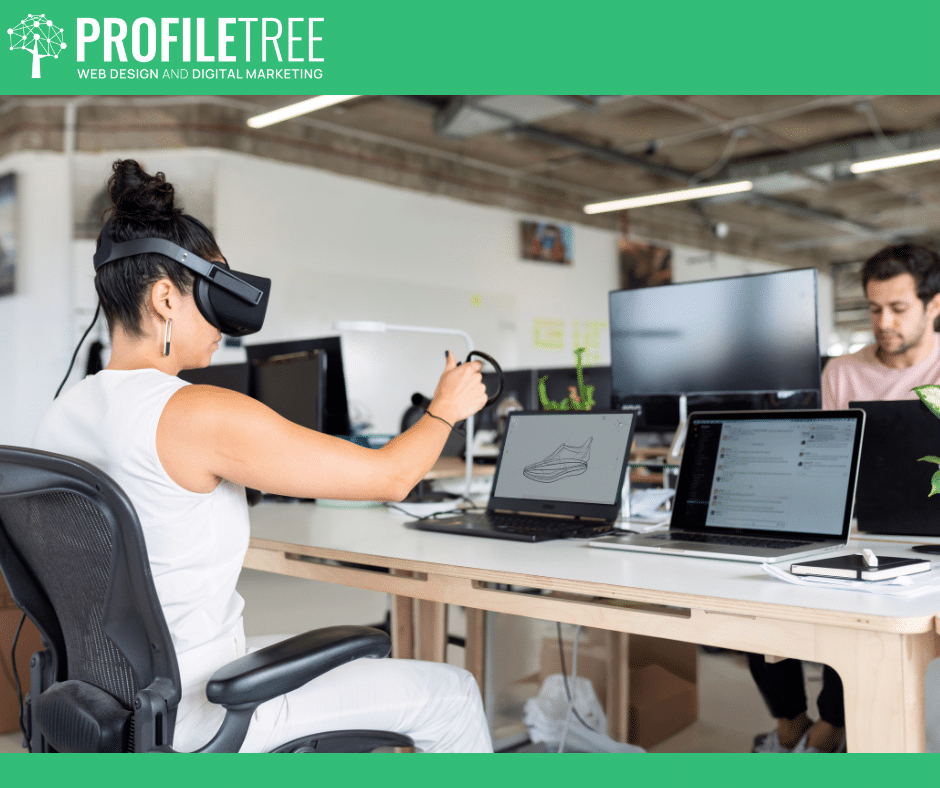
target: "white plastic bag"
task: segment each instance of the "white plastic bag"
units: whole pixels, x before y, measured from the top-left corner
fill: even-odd
[[[587,725],[583,724],[573,713],[568,717],[569,704],[562,674],[553,674],[546,678],[537,696],[527,700],[524,707],[523,720],[527,727],[531,741],[545,743],[547,749],[557,751],[560,742],[564,739],[566,751],[572,750],[584,752],[646,752],[642,748],[615,741],[606,735],[607,723],[606,716],[590,681],[582,677],[569,678],[568,683],[573,699],[574,708]]]

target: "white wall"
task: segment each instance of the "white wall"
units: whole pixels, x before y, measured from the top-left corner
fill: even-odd
[[[62,156],[37,153],[23,153],[7,157],[0,162],[0,173],[14,172],[17,177],[17,265],[14,294],[0,299],[0,443],[20,444],[29,443],[33,431],[65,372],[71,339],[70,314],[69,259],[70,255],[66,171]]]
[[[149,170],[162,170],[194,191],[207,180],[214,181],[213,226],[223,251],[233,268],[272,277],[274,285],[264,330],[246,339],[250,343],[333,334],[335,320],[370,320],[401,324],[459,328],[470,333],[477,347],[491,353],[507,367],[572,366],[575,346],[588,345],[587,361],[609,364],[607,293],[619,287],[616,233],[579,225],[574,228],[573,266],[560,266],[519,260],[519,219],[536,217],[400,189],[316,170],[225,152],[195,149],[182,151],[124,151],[76,156],[77,199],[101,188],[116,157],[135,154]],[[64,159],[57,154],[22,154],[0,161],[0,173],[15,170],[20,176],[22,254],[18,295],[0,300],[0,367],[13,373],[0,382],[0,442],[26,443],[65,370],[71,353],[94,308],[92,241],[68,242]],[[445,348],[465,355],[464,342],[455,336],[343,333],[344,358],[350,399],[366,412],[376,432],[394,432],[413,392],[431,395],[443,365]],[[673,246],[675,282],[778,269],[776,265]],[[243,350],[220,349],[216,362],[240,360]],[[203,186],[193,198],[204,208],[213,191]],[[87,350],[81,349],[72,381],[83,373]],[[821,281],[820,303],[828,306],[832,301]]]

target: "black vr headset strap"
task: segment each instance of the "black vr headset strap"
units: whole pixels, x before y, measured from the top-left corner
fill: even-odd
[[[143,238],[117,243],[112,239],[107,225],[101,235],[101,243],[93,258],[95,270],[108,263],[120,259],[145,253],[156,253],[168,257],[221,288],[249,303],[257,305],[263,297],[262,291],[215,264],[167,240],[158,238]]]

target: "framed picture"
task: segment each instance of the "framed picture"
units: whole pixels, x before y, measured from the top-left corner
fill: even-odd
[[[622,237],[618,243],[618,249],[620,265],[620,289],[633,289],[668,284],[672,282],[672,269],[671,250],[630,240]]]
[[[566,265],[572,265],[573,230],[570,225],[566,225],[544,222],[522,220],[520,224],[521,232],[521,255],[523,259],[540,261]]]
[[[11,173],[0,177],[0,296],[10,295],[15,292],[15,277],[17,257],[16,198],[16,175]]]

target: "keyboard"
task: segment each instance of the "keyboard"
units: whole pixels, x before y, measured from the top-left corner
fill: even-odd
[[[504,514],[487,514],[486,519],[496,530],[510,534],[541,536],[549,538],[590,538],[615,533],[612,525],[606,522],[598,523],[585,523],[578,521],[568,521],[555,518],[542,518],[533,516]]]
[[[736,536],[717,534],[705,534],[690,532],[679,532],[675,533],[664,533],[651,535],[647,538],[681,542],[690,542],[722,545],[779,549],[791,549],[811,545],[811,542],[771,538]]]
[[[518,541],[535,542],[567,538],[580,538],[589,539],[616,533],[612,523],[591,521],[587,522],[525,515],[473,512],[453,516],[413,521],[406,525],[415,529]]]

